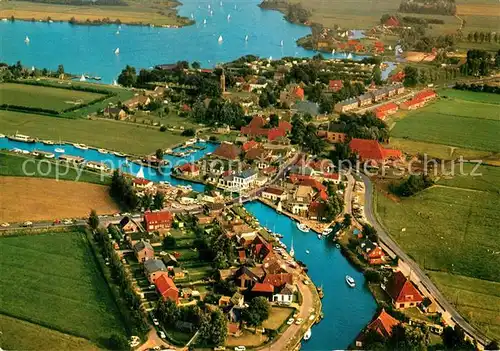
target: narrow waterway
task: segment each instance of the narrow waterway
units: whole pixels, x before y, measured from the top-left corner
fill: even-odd
[[[244,205],[246,209],[258,219],[261,224],[284,236],[282,240],[290,249],[292,238],[296,258],[306,264],[309,270],[308,274],[317,286],[323,286],[325,295],[322,301],[325,318],[312,328],[312,338],[302,343],[302,350],[322,350],[345,349],[351,343],[361,330],[371,319],[376,309],[376,303],[373,297],[365,285],[364,276],[351,265],[331,241],[320,239],[313,232],[305,233],[297,229],[296,222],[284,215],[277,213],[274,209],[259,202],[255,201]],[[356,288],[349,288],[345,281],[345,275],[351,275],[356,281]]]

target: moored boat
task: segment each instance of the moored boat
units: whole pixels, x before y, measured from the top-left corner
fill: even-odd
[[[84,144],[76,143],[73,144],[74,147],[79,149],[86,150],[88,149],[88,146]]]
[[[326,235],[330,234],[333,230],[332,228],[325,228],[327,229],[323,230],[322,234],[326,236]]]
[[[42,140],[42,143],[46,145],[54,145],[54,142],[50,140]]]
[[[113,152],[114,155],[120,157],[125,157],[125,154],[118,152]]]
[[[354,288],[356,284],[355,283],[355,279],[348,275],[346,275],[345,278],[346,283],[352,288]]]
[[[102,154],[108,154],[108,150],[104,149],[100,148],[102,149],[98,149],[98,152]]]
[[[6,136],[4,134],[0,134],[0,138],[5,138]]]
[[[312,335],[311,329],[308,329],[304,335],[304,338],[302,338],[306,341],[310,339]]]
[[[34,143],[35,141],[35,139],[29,136],[17,133],[16,134],[7,136],[8,139],[10,140],[24,142],[30,143]]]
[[[65,149],[61,148],[55,148],[54,152],[55,151],[57,153],[64,153],[65,151]]]
[[[306,226],[306,225],[301,223],[297,223],[297,227],[300,231],[305,232],[309,232],[310,230],[311,229]]]

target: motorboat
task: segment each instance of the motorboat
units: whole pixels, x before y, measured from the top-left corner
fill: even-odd
[[[245,37],[245,41],[248,41],[249,37],[247,34]]]
[[[306,225],[301,223],[297,223],[297,227],[300,231],[305,232],[309,232],[310,230],[311,229],[306,226]]]
[[[323,230],[322,234],[325,235],[329,235],[333,230],[333,228],[325,228],[327,229]]]
[[[30,153],[30,151],[26,150],[21,150],[22,154],[25,154],[26,155]]]
[[[116,48],[114,52],[117,56],[120,52],[120,49],[118,48]]]
[[[354,288],[356,284],[355,283],[355,279],[348,275],[346,275],[345,278],[346,283],[352,288]]]
[[[6,136],[4,134],[0,134],[0,138],[5,138]]]
[[[305,250],[306,254],[309,254],[311,252],[309,250]]]
[[[338,249],[342,248],[341,247],[337,242],[336,247]]]
[[[30,42],[30,40],[28,36],[26,36],[24,42],[27,44],[31,43]]]
[[[113,152],[114,155],[120,157],[125,157],[126,155],[122,153],[118,152]]]
[[[30,143],[34,143],[35,141],[35,139],[29,136],[17,133],[16,134],[8,136],[8,139],[15,141],[25,142]]]
[[[320,234],[317,235],[317,236],[320,241],[322,239],[322,235]]]
[[[310,339],[312,335],[311,329],[308,329],[304,335],[304,338],[302,338],[306,341]]]
[[[88,150],[88,146],[84,145],[86,144],[74,143],[73,146],[78,149],[84,150]]]
[[[13,148],[11,151],[15,153],[22,153],[22,150],[18,148]]]
[[[55,151],[57,153],[64,153],[65,151],[65,149],[61,148],[55,148],[54,152]]]
[[[42,143],[46,145],[54,145],[54,142],[50,140],[42,140]]]
[[[98,149],[98,152],[102,154],[108,154],[108,150],[104,149],[100,148],[102,149]]]

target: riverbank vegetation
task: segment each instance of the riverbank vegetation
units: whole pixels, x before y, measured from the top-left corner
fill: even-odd
[[[10,316],[65,333],[91,340],[99,345],[106,346],[112,335],[125,333],[125,329],[108,287],[96,262],[85,236],[79,230],[54,233],[49,232],[37,235],[17,236],[7,237],[0,239],[1,262],[0,279],[2,294],[1,312]],[[2,338],[9,338],[9,334],[4,331]],[[54,261],[61,264],[54,265]]]
[[[69,1],[49,1],[5,1],[0,3],[0,9],[3,17],[11,18],[29,21],[63,21],[75,24],[85,24],[89,25],[115,23],[116,24],[138,24],[147,25],[151,24],[161,26],[181,26],[191,24],[191,20],[177,15],[175,7],[179,5],[179,2],[172,0],[161,0],[153,3],[142,0],[108,0],[114,4],[102,4],[100,0],[98,4],[92,4],[79,1],[77,6]]]

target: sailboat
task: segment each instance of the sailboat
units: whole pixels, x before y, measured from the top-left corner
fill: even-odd
[[[272,56],[270,56],[269,59],[269,61],[272,61]]]
[[[35,71],[35,67],[33,65],[31,68],[31,71]]]
[[[208,20],[204,19],[203,24],[206,25],[207,21]]]
[[[223,6],[223,4],[221,0],[219,4],[221,6]]]
[[[332,49],[332,55],[336,54],[335,53],[335,49]]]
[[[289,253],[291,257],[294,257],[294,253],[293,240],[293,236],[292,238],[290,251]]]
[[[116,32],[116,35],[119,35],[120,33],[120,31],[118,29]]]
[[[352,55],[350,52],[347,57],[347,59],[351,59],[350,60],[352,59]]]
[[[282,46],[283,48],[284,42],[282,39],[280,42],[280,46]]]
[[[191,13],[191,19],[194,19],[194,15],[195,14]]]
[[[229,13],[227,16],[227,17],[228,22],[231,18],[231,16]]]
[[[213,16],[213,10],[210,10],[210,16]]]
[[[117,56],[120,52],[120,49],[118,48],[116,48],[114,52]]]
[[[210,3],[209,5],[208,3],[208,9],[212,8],[211,7]]]
[[[59,143],[59,147],[58,147],[53,150],[57,153],[64,153],[65,151],[64,147],[63,149],[62,146],[63,145],[60,138]]]
[[[113,85],[114,86],[118,86],[118,84],[116,80],[113,80],[112,86]]]
[[[86,81],[86,79],[83,73],[80,78],[81,83],[82,82]]]
[[[223,42],[223,38],[221,34],[218,39],[218,42],[221,43]]]
[[[144,178],[144,171],[142,166],[137,173],[136,176],[138,178]]]
[[[245,41],[248,41],[249,37],[247,34],[245,37]]]
[[[121,25],[119,25],[118,28],[118,30],[121,30]]]
[[[26,44],[29,44],[30,42],[30,40],[28,36],[26,36],[24,41],[25,41]]]

